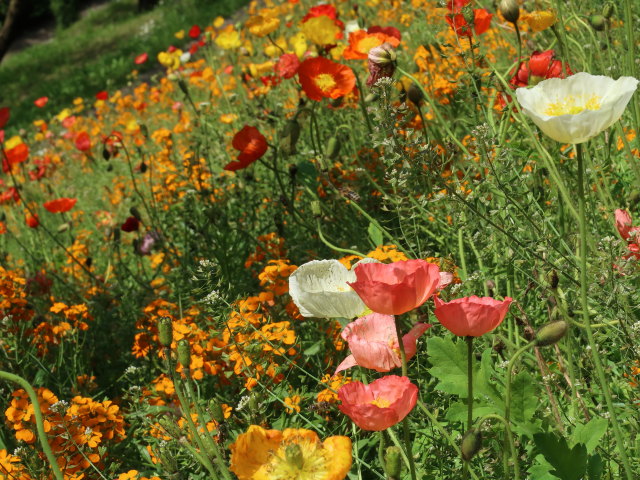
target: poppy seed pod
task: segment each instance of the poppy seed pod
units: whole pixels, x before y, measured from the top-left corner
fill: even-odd
[[[548,324],[544,326],[536,333],[535,338],[536,346],[540,347],[552,345],[556,343],[566,335],[569,325],[566,321],[560,320]]]
[[[190,367],[191,360],[190,349],[190,345],[188,339],[180,339],[177,344],[177,356],[179,364],[184,368],[187,369]]]
[[[502,16],[509,22],[515,24],[519,18],[520,14],[519,6],[517,0],[502,0],[499,5],[498,9]]]
[[[482,436],[480,431],[474,428],[472,428],[466,432],[462,439],[461,446],[461,454],[464,461],[470,461],[478,452],[482,446]]]
[[[172,343],[173,339],[172,325],[172,321],[170,317],[161,317],[158,323],[158,335],[160,344],[164,347],[170,347]]]
[[[386,448],[384,459],[385,461],[384,469],[388,479],[392,480],[396,480],[400,478],[401,471],[402,465],[402,461],[401,452],[399,448],[395,446],[391,446]]]

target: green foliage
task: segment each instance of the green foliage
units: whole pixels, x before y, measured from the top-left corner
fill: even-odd
[[[64,30],[73,24],[79,18],[79,12],[78,10],[79,4],[78,0],[50,0],[50,7],[55,19],[58,30]]]

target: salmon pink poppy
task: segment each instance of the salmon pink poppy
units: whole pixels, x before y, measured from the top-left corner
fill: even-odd
[[[344,340],[348,342],[351,353],[337,368],[336,373],[356,365],[382,372],[387,372],[402,365],[394,316],[373,313],[348,324],[343,331],[341,335]],[[416,340],[432,325],[418,322],[403,338],[403,342],[407,360],[413,357],[416,352]]]
[[[297,72],[300,65],[300,61],[295,54],[288,53],[281,56],[275,66],[275,71],[277,75],[285,79],[289,79],[295,76]]]
[[[234,171],[245,168],[260,158],[266,153],[268,146],[266,139],[259,131],[256,127],[246,125],[233,137],[232,146],[236,149],[240,151],[237,161],[231,162],[224,167],[225,170]]]
[[[142,53],[135,57],[134,62],[134,63],[138,65],[143,64],[148,60],[148,54],[146,53]]]
[[[632,239],[633,236],[637,236],[640,237],[640,227],[632,227],[632,218],[629,213],[625,210],[621,209],[615,209],[615,215],[616,227],[623,239],[628,240]]]
[[[338,396],[342,403],[338,408],[345,414],[359,427],[364,430],[375,431],[382,431],[402,421],[414,407],[417,401],[418,387],[410,382],[408,378],[393,375],[389,375],[378,379],[367,385],[358,381],[345,384],[338,391]]]
[[[356,80],[354,72],[349,67],[332,61],[323,57],[315,57],[307,59],[301,63],[298,69],[298,75],[303,90],[310,99],[317,101],[327,98],[335,99],[344,96],[353,90],[355,86]]]
[[[75,145],[77,149],[85,153],[91,150],[91,141],[88,133],[83,131],[78,134],[75,139]]]
[[[391,315],[400,315],[418,307],[433,295],[440,283],[440,272],[437,265],[419,259],[415,260],[400,261],[388,264],[376,263],[369,263],[358,265],[355,269],[357,281],[348,284],[356,291],[363,301],[373,312]]]
[[[48,97],[44,96],[39,98],[34,101],[34,105],[38,107],[39,108],[43,108],[48,102]]]
[[[472,296],[456,299],[446,303],[434,296],[435,308],[434,313],[441,324],[455,335],[466,337],[478,337],[492,331],[503,322],[513,298],[507,297],[502,301],[496,300],[490,297],[482,297]]]
[[[62,197],[62,198],[52,200],[44,203],[43,205],[45,209],[51,213],[62,213],[66,212],[70,210],[76,205],[77,199],[73,198]]]
[[[4,127],[8,122],[10,118],[10,109],[7,107],[3,107],[1,108],[0,109],[0,129],[4,128]]]

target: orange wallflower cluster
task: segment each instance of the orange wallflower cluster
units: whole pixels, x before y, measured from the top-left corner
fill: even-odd
[[[15,322],[25,322],[33,318],[34,312],[29,306],[27,298],[26,286],[27,282],[16,270],[8,270],[0,266],[0,315],[2,318],[9,317]]]
[[[66,475],[78,474],[94,466],[100,468],[104,467],[105,455],[100,452],[105,445],[122,441],[125,437],[124,419],[118,406],[111,401],[98,402],[86,397],[77,396],[72,398],[70,402],[60,402],[57,396],[45,388],[39,388],[37,392],[40,410],[44,417],[44,426],[49,438],[49,442],[61,468]],[[36,433],[34,408],[24,390],[20,389],[13,392],[10,405],[5,412],[7,423],[15,432],[15,438],[33,446],[36,442]]]

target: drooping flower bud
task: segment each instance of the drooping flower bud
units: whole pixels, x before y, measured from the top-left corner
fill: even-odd
[[[400,449],[395,446],[391,446],[386,448],[384,459],[385,461],[384,469],[388,479],[391,480],[396,480],[400,479],[402,465],[402,461]]]
[[[339,141],[337,137],[335,136],[330,138],[326,148],[325,154],[326,158],[333,160],[337,157],[340,151],[341,146]]]
[[[606,26],[606,18],[602,15],[592,15],[589,19],[590,24],[594,30],[599,31],[604,31]]]
[[[482,436],[480,431],[474,428],[472,428],[466,432],[462,439],[461,446],[461,452],[463,460],[470,461],[478,452],[482,446]]]
[[[409,87],[407,91],[407,97],[414,105],[419,106],[424,98],[422,91],[416,84],[412,82]]]
[[[158,323],[158,335],[160,344],[164,347],[170,347],[173,341],[172,322],[171,317],[161,317]]]
[[[291,155],[296,153],[296,145],[300,135],[300,126],[297,120],[294,118],[287,123],[280,134],[279,145],[281,153],[282,152],[286,155]]]
[[[191,360],[190,347],[189,341],[186,339],[180,339],[177,344],[177,356],[179,364],[184,368],[187,369],[190,367]]]
[[[386,77],[392,77],[395,71],[397,55],[392,45],[386,42],[381,45],[370,50],[368,56],[368,66],[370,74],[367,80],[367,85],[371,87],[373,85],[381,78]]]
[[[536,346],[548,346],[556,343],[566,335],[569,325],[565,320],[552,322],[542,327],[535,335]]]
[[[519,18],[520,14],[519,6],[517,0],[501,0],[498,9],[502,16],[509,22],[515,24]]]
[[[602,15],[607,19],[611,18],[614,12],[614,6],[612,2],[607,2],[604,6],[603,8]]]

